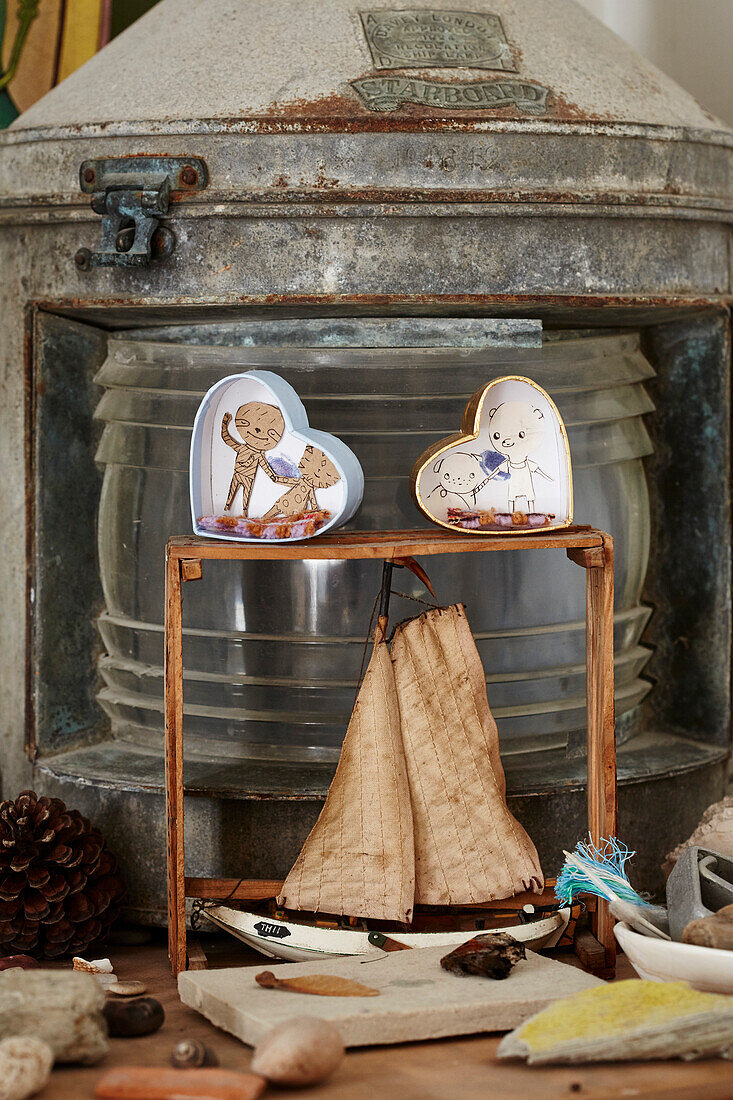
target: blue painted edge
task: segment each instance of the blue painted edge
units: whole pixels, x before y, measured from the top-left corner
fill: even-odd
[[[195,534],[224,541],[290,543],[316,537],[334,527],[344,524],[356,513],[363,499],[364,481],[363,470],[354,452],[339,438],[329,433],[311,428],[306,410],[296,390],[284,379],[273,372],[255,370],[225,377],[213,385],[203,397],[194,420],[189,461],[189,491],[192,525]],[[326,452],[333,460],[346,487],[345,503],[340,512],[336,514],[313,535],[294,538],[265,540],[204,530],[197,522],[197,517],[203,513],[203,499],[201,476],[202,441],[205,417],[217,394],[237,382],[251,379],[268,389],[282,413],[287,433],[307,444],[313,444]]]

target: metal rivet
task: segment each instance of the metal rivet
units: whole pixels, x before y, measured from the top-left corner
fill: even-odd
[[[194,167],[190,165],[185,165],[180,173],[180,179],[182,183],[188,186],[194,186],[198,181],[198,173]]]
[[[85,271],[89,270],[91,265],[91,254],[90,249],[80,248],[75,255],[75,263],[78,268]]]
[[[86,183],[91,183],[95,178],[95,173],[94,169],[90,168],[86,168],[83,173],[83,178]]]
[[[116,234],[115,244],[116,250],[121,253],[128,252],[134,243],[135,231],[135,227],[125,227]]]

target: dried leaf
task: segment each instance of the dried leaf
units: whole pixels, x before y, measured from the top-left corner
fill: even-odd
[[[288,979],[278,979],[271,971],[265,971],[254,976],[257,983],[265,988],[282,989],[287,991],[324,996],[375,996],[380,994],[379,990],[356,981],[330,975],[305,975]]]

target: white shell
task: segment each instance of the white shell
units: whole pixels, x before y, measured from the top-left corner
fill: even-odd
[[[53,1066],[54,1056],[51,1048],[45,1041],[29,1036],[17,1036],[0,1041],[0,1100],[24,1100],[40,1091],[48,1081]]]
[[[114,973],[112,964],[109,959],[102,959],[87,961],[79,957],[73,957],[73,970],[80,972],[89,973],[101,986],[105,990],[109,990],[110,986],[117,982],[117,975]]]
[[[344,1044],[338,1031],[333,1025],[323,1020],[306,1017],[294,1017],[271,1029],[257,1045],[251,1065],[252,1072],[261,1074],[274,1084],[290,1086],[305,1086],[322,1081],[334,1071],[344,1056]]]
[[[113,967],[110,959],[107,958],[89,961],[84,960],[80,957],[73,957],[73,969],[95,974],[102,973],[113,973]]]

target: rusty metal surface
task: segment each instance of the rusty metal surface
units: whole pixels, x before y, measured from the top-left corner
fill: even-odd
[[[324,296],[244,296],[215,304],[190,300],[173,302],[112,298],[99,300],[78,298],[40,300],[39,308],[58,315],[85,321],[110,331],[176,325],[182,325],[184,331],[202,322],[229,323],[244,320],[253,321],[301,317],[337,319],[379,316],[431,317],[441,312],[457,316],[519,317],[530,311],[548,326],[568,325],[609,326],[628,325],[637,326],[685,319],[727,305],[730,295],[695,297],[677,296],[623,295],[445,295],[425,296],[417,294],[397,296],[382,295]]]
[[[643,207],[648,217],[654,207],[673,215],[729,215],[733,204],[733,148],[680,130],[666,133],[655,130],[626,133],[624,129],[544,131],[516,127],[499,132],[302,134],[205,135],[193,123],[175,136],[130,133],[112,137],[106,130],[81,141],[50,132],[41,140],[26,143],[7,131],[0,135],[0,216],[17,222],[24,207],[36,217],[91,217],[77,185],[80,164],[92,149],[97,157],[115,157],[140,152],[204,158],[209,166],[210,184],[199,196],[173,191],[172,202],[184,201],[189,215],[218,213],[223,203],[269,204],[335,203],[459,203],[529,205],[538,203],[587,207]]]
[[[95,247],[96,225],[47,224],[21,230],[28,238],[26,300],[73,298],[120,305],[127,300],[160,305],[251,303],[288,306],[347,303],[373,307],[439,300],[443,306],[461,301],[478,307],[490,297],[592,296],[698,299],[730,292],[730,230],[719,222],[592,216],[576,218],[546,212],[525,218],[494,211],[494,216],[448,214],[437,219],[415,213],[402,217],[342,217],[333,213],[319,217],[249,217],[223,209],[222,216],[195,220],[176,215],[178,247],[167,263],[139,271],[100,269],[81,275],[73,270],[73,258],[79,247]]]
[[[243,119],[310,128],[315,122],[337,129],[346,122],[376,121],[349,84],[385,70],[375,67],[375,37],[365,35],[364,14],[376,10],[356,0],[240,0],[236,5],[220,0],[197,4],[181,19],[178,0],[164,0],[15,122],[15,131],[47,126],[87,127],[91,122],[208,120],[212,128],[221,121]],[[469,9],[476,22],[472,29],[462,26],[463,51],[455,49],[459,28],[455,24],[441,36],[412,33],[406,47],[405,31],[394,26],[377,41],[376,60],[411,66],[422,58],[424,67],[406,70],[417,78],[428,77],[449,86],[487,73],[482,63],[490,62],[497,77],[507,72],[552,90],[547,119],[613,121],[725,131],[724,127],[675,84],[571,0],[472,0]],[[410,125],[436,114],[431,107],[411,104],[375,119],[380,128]],[[494,112],[455,110],[449,106],[441,111],[441,129],[480,114],[482,121],[522,117],[511,105]],[[456,11],[455,0],[412,0],[410,7],[425,23],[433,12],[439,18]],[[494,26],[492,48],[488,49],[487,20],[501,20],[502,43]],[[389,18],[390,8],[377,11],[384,24]]]

